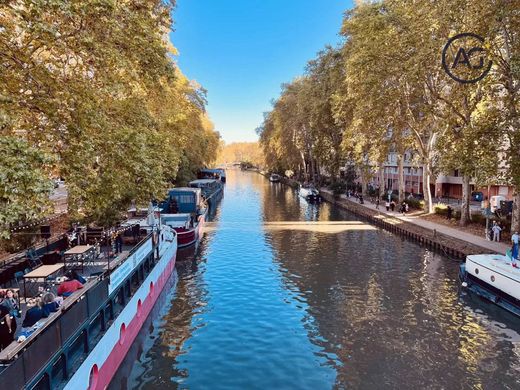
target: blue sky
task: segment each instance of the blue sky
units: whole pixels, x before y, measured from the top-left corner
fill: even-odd
[[[270,100],[279,96],[281,83],[291,80],[303,72],[306,62],[328,43],[334,45],[341,40],[338,35],[344,11],[352,7],[352,0],[178,0],[177,7],[174,13],[175,29],[170,38],[179,53],[177,60],[182,70],[189,78],[197,81],[208,90],[209,115],[226,143],[237,141],[253,141],[257,139],[254,129],[261,124],[264,112],[270,110]]]

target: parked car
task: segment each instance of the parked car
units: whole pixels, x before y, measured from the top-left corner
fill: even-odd
[[[480,202],[483,201],[484,197],[483,192],[477,191],[475,191],[471,193],[471,199],[472,201],[476,201]]]

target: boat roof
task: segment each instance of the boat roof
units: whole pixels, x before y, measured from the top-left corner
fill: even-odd
[[[468,255],[467,260],[471,261],[482,266],[483,266],[507,276],[517,282],[520,282],[520,269],[512,267],[511,257],[499,254],[479,254],[477,255]]]
[[[199,193],[200,191],[200,189],[199,188],[187,187],[175,187],[168,190],[168,192],[169,194],[177,192],[184,192]]]
[[[196,179],[198,180],[194,180],[189,183],[190,185],[195,184],[193,185],[200,184],[207,184],[217,182],[217,180],[215,179]]]
[[[199,170],[201,171],[199,172],[203,172],[220,173],[224,171],[224,169],[222,168],[204,168]]]

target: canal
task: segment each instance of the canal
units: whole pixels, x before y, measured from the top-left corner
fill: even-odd
[[[361,221],[356,216],[327,204],[309,205],[286,186],[271,183],[259,174],[229,170],[225,194],[196,254],[188,253],[178,260],[176,280],[143,330],[112,383],[111,388],[161,389],[166,388],[215,389],[439,388],[518,388],[520,377],[520,321],[502,310],[471,296],[461,296],[458,287],[458,263],[418,245]]]

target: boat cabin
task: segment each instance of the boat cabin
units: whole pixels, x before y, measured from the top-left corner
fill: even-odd
[[[181,188],[174,188],[169,190],[166,200],[160,204],[161,211],[167,213],[197,213],[201,200],[201,194],[202,190],[198,188],[179,187]]]
[[[200,179],[189,182],[189,186],[191,188],[198,188],[202,190],[202,194],[207,198],[217,192],[222,188],[222,184],[218,181],[214,179]]]

